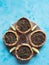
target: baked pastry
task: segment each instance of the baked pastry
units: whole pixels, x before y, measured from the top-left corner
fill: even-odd
[[[11,53],[19,60],[23,61],[27,61],[31,59],[32,57],[33,56],[37,53],[39,53],[39,49],[41,48],[44,43],[46,39],[46,36],[44,32],[40,29],[38,25],[33,22],[29,21],[28,19],[23,17],[24,18],[20,18],[16,23],[12,24],[12,25],[5,34],[3,38],[3,39],[5,43],[5,44]]]

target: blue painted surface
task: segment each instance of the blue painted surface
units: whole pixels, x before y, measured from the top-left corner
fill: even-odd
[[[0,65],[49,65],[49,0],[0,0]],[[10,54],[7,50],[3,42],[2,38],[3,36],[10,26],[12,24],[18,20],[18,19],[22,17],[26,17],[30,20],[33,21],[39,25],[42,30],[44,30],[44,31],[46,34],[47,38],[45,44],[41,49],[39,54],[38,54],[34,57],[27,63],[23,64],[18,63],[15,57]]]

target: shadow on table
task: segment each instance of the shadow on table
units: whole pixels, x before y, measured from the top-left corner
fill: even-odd
[[[21,61],[17,59],[17,62],[20,64],[26,64],[30,61]]]

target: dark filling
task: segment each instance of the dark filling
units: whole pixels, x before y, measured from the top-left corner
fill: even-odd
[[[37,45],[38,45],[42,44],[45,40],[45,34],[41,32],[38,32],[34,33],[31,37],[32,42]]]
[[[5,39],[6,43],[14,43],[16,41],[16,37],[14,33],[10,32],[9,32],[5,34]]]
[[[23,35],[20,35],[19,41],[22,43],[26,42],[26,36],[22,34]]]
[[[25,18],[21,18],[18,22],[17,24],[19,29],[24,32],[25,31],[26,31],[31,27],[29,21]]]
[[[17,53],[19,57],[24,59],[28,58],[31,54],[31,52],[30,48],[26,46],[24,46],[20,47],[17,51]]]

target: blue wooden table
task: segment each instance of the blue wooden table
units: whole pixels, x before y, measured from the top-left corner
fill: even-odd
[[[0,65],[49,65],[49,0],[0,0]],[[44,45],[41,49],[39,54],[38,54],[34,57],[27,63],[23,64],[21,62],[21,64],[17,62],[17,60],[13,55],[12,57],[12,53],[11,55],[4,44],[3,39],[2,38],[5,33],[11,25],[12,24],[16,22],[19,18],[22,18],[20,17],[25,17],[39,25],[41,29],[45,32],[47,37],[46,40],[45,44]]]

